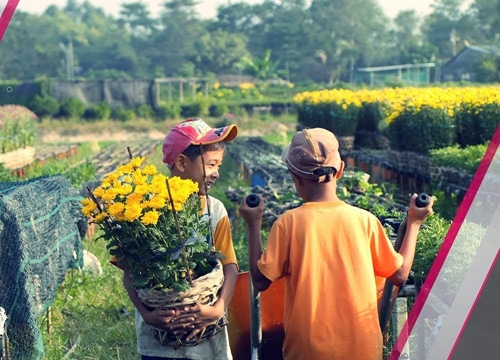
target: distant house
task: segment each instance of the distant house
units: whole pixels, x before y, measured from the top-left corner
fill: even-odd
[[[475,81],[474,65],[483,55],[495,55],[500,56],[500,47],[492,45],[486,45],[484,46],[466,46],[454,57],[447,62],[441,69],[441,81],[456,81],[465,80],[473,82]]]

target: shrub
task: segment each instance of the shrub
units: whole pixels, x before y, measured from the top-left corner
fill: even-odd
[[[150,105],[146,104],[140,104],[136,110],[137,117],[138,116],[142,118],[149,119],[153,117],[154,111],[152,107]]]
[[[104,101],[102,103],[96,104],[91,105],[91,106],[86,112],[86,117],[90,119],[97,120],[103,120],[107,119],[111,116],[112,110],[110,105]]]
[[[59,116],[69,118],[81,118],[85,114],[86,108],[85,104],[77,98],[66,98],[61,101],[60,111],[59,112]]]
[[[190,104],[188,108],[189,112],[189,117],[204,117],[208,115],[209,115],[209,111],[210,105],[209,101],[203,98],[202,98],[191,104]]]
[[[425,106],[418,109],[419,110],[409,107],[403,110],[388,126],[385,130],[387,136],[391,143],[391,148],[401,151],[410,151],[422,154],[427,156],[431,149],[437,149],[447,147],[453,145],[455,141],[455,130],[454,117],[442,110]]]
[[[462,170],[472,174],[475,173],[480,163],[483,158],[488,146],[488,142],[484,144],[469,146],[461,149],[458,145],[455,145],[445,148],[430,150],[430,156],[431,160],[435,165],[445,167],[447,166]]]
[[[113,118],[120,121],[124,122],[134,120],[136,117],[135,111],[131,109],[117,108],[113,113]]]
[[[37,127],[36,122],[38,118],[32,111],[24,107],[16,105],[7,105],[0,108],[0,148],[1,154],[34,145],[36,141]]]
[[[32,111],[40,117],[51,117],[55,115],[59,112],[60,106],[57,100],[54,98],[46,95],[46,96],[35,95],[34,99],[30,102],[29,107]]]
[[[158,121],[163,121],[167,119],[176,119],[180,118],[182,110],[182,109],[180,105],[176,103],[168,103],[164,104],[160,104],[156,110],[155,115],[155,119]]]
[[[491,139],[500,122],[500,104],[496,103],[484,104],[474,104],[464,103],[462,105],[457,113],[457,142],[462,146],[483,144]]]
[[[213,117],[221,117],[225,115],[229,112],[229,107],[228,105],[223,103],[218,103],[220,104],[215,104],[215,105],[211,107],[210,115]]]

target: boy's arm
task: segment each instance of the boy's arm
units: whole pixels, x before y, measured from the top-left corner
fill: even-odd
[[[127,267],[123,267],[123,284],[132,302],[137,309],[144,320],[147,324],[153,326],[162,330],[169,331],[169,324],[175,315],[175,311],[171,310],[160,310],[156,309],[152,311],[149,310],[144,303],[142,303],[135,290],[131,285],[132,279],[130,276],[130,269]]]
[[[249,253],[249,265],[253,286],[259,291],[264,291],[268,289],[272,282],[260,271],[257,264],[263,253],[261,235],[262,217],[264,209],[264,201],[261,195],[259,195],[259,206],[252,208],[246,204],[246,196],[243,198],[241,207],[239,208],[239,212],[247,224],[248,231]]]
[[[404,238],[399,252],[403,258],[403,264],[395,273],[388,278],[393,284],[399,287],[404,286],[411,270],[414,259],[417,238],[420,227],[427,218],[429,216],[433,213],[432,206],[434,202],[434,198],[432,196],[428,205],[423,208],[418,208],[415,203],[417,195],[414,194],[411,199],[407,219],[407,226]]]
[[[249,253],[249,262],[250,272],[252,280],[253,286],[259,291],[264,291],[268,289],[272,282],[266,277],[262,274],[257,265],[258,261],[261,257],[263,253],[262,243],[260,234],[261,228],[261,219],[254,219],[250,218],[247,223],[248,229]]]

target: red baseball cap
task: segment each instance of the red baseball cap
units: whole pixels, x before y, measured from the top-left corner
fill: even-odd
[[[173,127],[166,136],[164,140],[162,149],[163,153],[163,157],[162,161],[172,168],[176,157],[183,153],[190,145],[207,145],[222,141],[231,141],[236,138],[238,131],[236,124],[218,128],[212,128],[201,119],[199,118],[191,118],[186,120],[185,120]]]

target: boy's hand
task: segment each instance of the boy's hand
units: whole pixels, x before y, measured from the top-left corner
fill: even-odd
[[[180,315],[176,316],[169,328],[174,331],[174,334],[184,333],[188,330],[192,330],[190,335],[186,339],[190,340],[206,327],[221,318],[224,314],[222,307],[215,304],[213,306],[207,305],[196,305],[187,307],[180,311]]]
[[[175,318],[176,314],[175,310],[165,310],[155,309],[155,310],[141,314],[146,324],[165,331],[169,331],[171,325],[171,321]]]
[[[264,210],[264,201],[263,197],[259,193],[259,205],[253,208],[249,207],[246,202],[247,196],[243,197],[242,204],[239,209],[239,213],[248,225],[259,223],[261,222],[262,217]]]
[[[426,207],[420,208],[416,206],[416,202],[417,194],[413,194],[410,200],[410,204],[408,212],[408,222],[416,223],[420,225],[431,215],[434,213],[432,208],[435,198],[431,196],[429,203]]]

